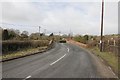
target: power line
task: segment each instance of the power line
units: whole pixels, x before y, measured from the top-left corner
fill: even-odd
[[[24,26],[29,27],[36,27],[38,26],[30,25],[17,24],[10,23],[0,22],[0,24],[5,25],[18,26],[22,26],[26,27]]]
[[[30,27],[35,28],[33,27],[38,27],[37,25],[29,25],[17,24],[12,23],[0,22],[1,26],[0,24],[0,27],[7,26],[7,25],[10,26],[19,26],[22,27],[20,26],[25,27]],[[55,33],[55,34],[59,32],[50,31],[40,26],[39,26],[39,34],[42,28],[44,34],[45,33]],[[43,25],[41,26],[45,26],[47,25]]]

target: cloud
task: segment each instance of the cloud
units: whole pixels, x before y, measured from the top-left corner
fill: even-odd
[[[63,33],[69,33],[70,31],[70,30],[75,34],[91,34],[98,35],[100,34],[100,30],[101,12],[101,3],[99,2],[57,2],[53,1],[55,2],[6,2],[2,3],[2,22],[10,23],[21,24],[25,25],[26,24],[31,25],[35,25],[39,26],[39,24],[42,28],[42,32],[45,28],[49,32],[54,32],[56,33],[60,31]],[[118,15],[117,14],[117,2],[108,2],[106,3],[105,3],[104,28],[104,33],[107,34],[117,33],[118,26],[117,19]],[[15,26],[8,27],[13,28],[23,30],[21,31],[26,30],[30,32],[34,32],[38,31],[38,29],[37,27],[25,26],[27,27]]]
[[[104,32],[105,34],[112,33],[116,33],[117,35],[118,31],[118,3],[114,3],[116,2],[112,3],[109,2],[105,4],[105,10],[104,14],[105,12],[104,19]]]
[[[31,21],[29,22],[33,22],[35,19],[40,20],[41,20],[43,16],[42,16],[42,12],[41,11],[37,11],[39,10],[35,8],[34,7],[32,4],[28,3],[20,3],[22,2],[18,3],[10,3],[9,2],[1,4],[3,5],[2,12],[3,10],[3,21],[6,20],[4,21],[8,21],[12,22],[10,21],[18,22],[16,21],[25,23]],[[41,16],[38,15],[40,15],[41,13]]]
[[[1,2],[101,2],[101,0],[1,0]],[[120,0],[103,0],[106,2],[118,2]]]

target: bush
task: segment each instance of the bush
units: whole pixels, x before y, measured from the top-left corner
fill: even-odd
[[[75,41],[80,42],[86,44],[87,42],[86,37],[80,36],[75,36],[74,39]]]
[[[49,41],[47,40],[41,41],[43,40],[35,40],[31,41],[3,41],[2,44],[2,52],[3,54],[8,52],[11,51],[16,51],[26,48],[31,48],[29,47],[34,48],[39,47],[48,46]]]

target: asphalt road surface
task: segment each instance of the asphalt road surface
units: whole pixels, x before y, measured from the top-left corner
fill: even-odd
[[[29,56],[22,58],[17,59],[5,62],[3,62],[3,78],[24,78],[25,80],[29,78],[114,78],[116,77],[112,71],[107,66],[103,64],[103,62],[94,55],[93,54],[89,52],[84,49],[83,49],[78,46],[72,44],[64,43],[56,43],[54,48],[46,52]]]

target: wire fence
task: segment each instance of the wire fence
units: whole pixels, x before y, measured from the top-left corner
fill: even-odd
[[[103,45],[102,48],[103,50],[101,51],[106,52],[111,52],[115,54],[117,56],[119,56],[120,45],[119,44],[119,40],[111,40],[113,41],[106,40],[108,41],[103,41]],[[98,42],[98,46],[100,49],[100,44]]]
[[[120,40],[117,36],[117,38],[113,39],[110,38],[109,40],[108,38],[103,40],[102,45],[102,51],[105,52],[110,52],[116,55],[116,56],[120,56],[119,51],[120,53]],[[92,40],[88,41],[88,46],[89,48],[98,47],[100,49],[101,44],[100,46],[100,40],[99,39],[97,40]]]

